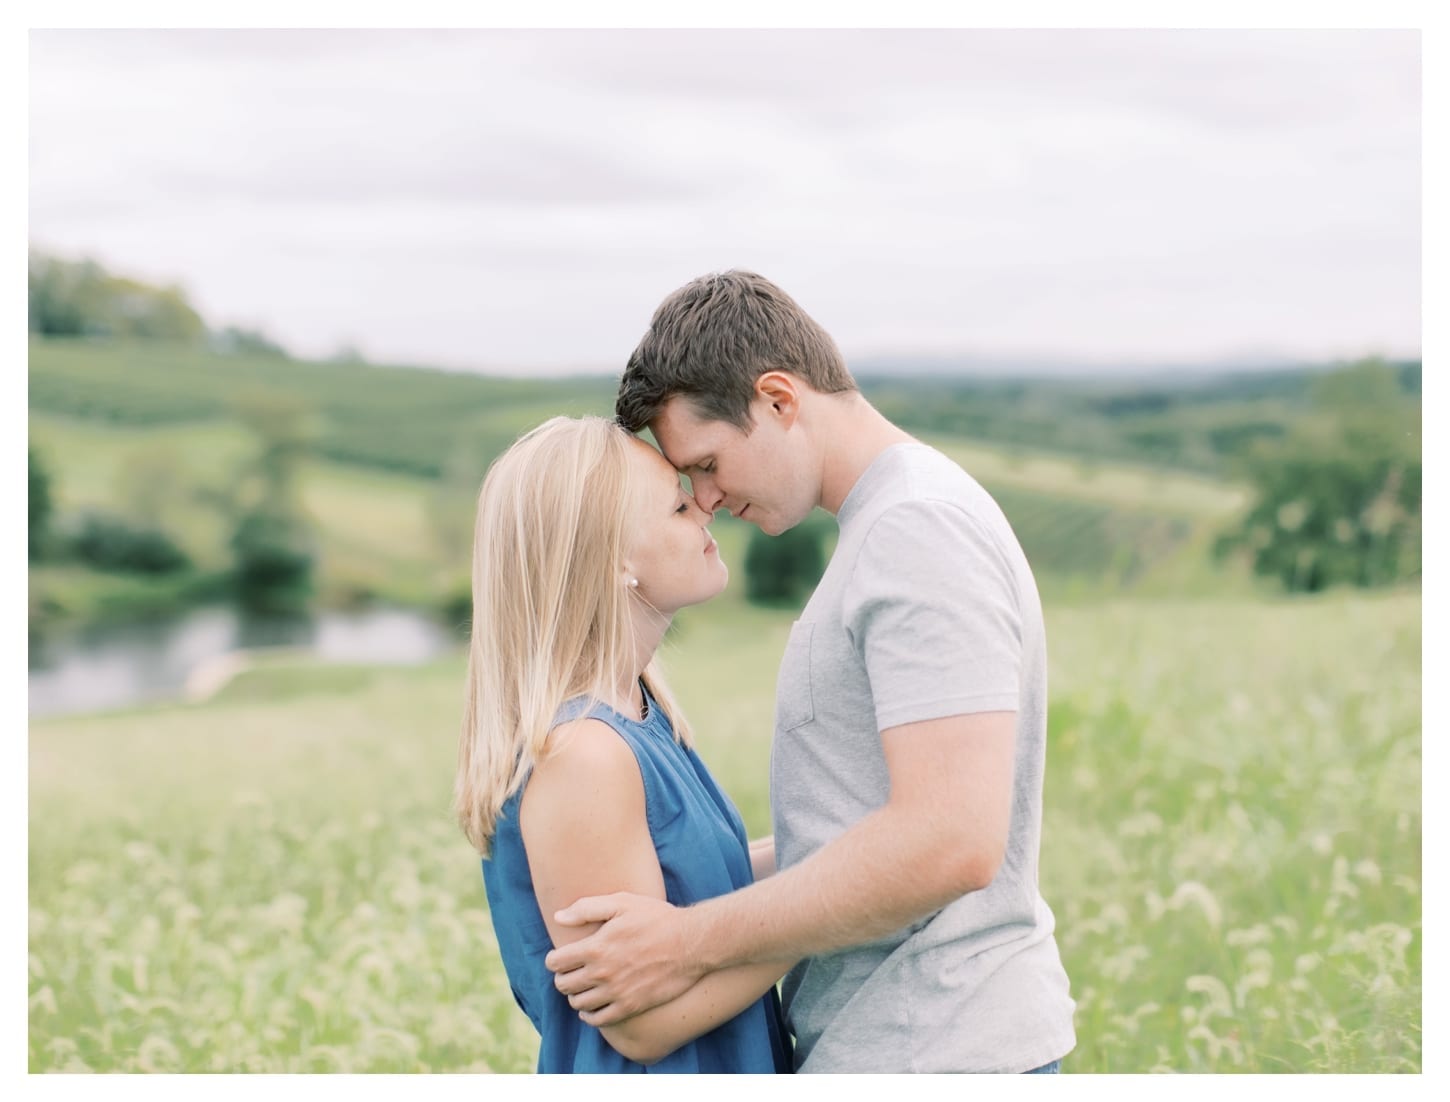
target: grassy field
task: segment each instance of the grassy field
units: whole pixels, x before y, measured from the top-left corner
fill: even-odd
[[[29,1070],[350,1071],[528,1071],[537,1042],[510,995],[491,932],[477,862],[448,815],[463,666],[457,657],[419,670],[272,667],[242,677],[212,702],[30,724]],[[1042,878],[1077,1001],[1078,1046],[1067,1072],[1226,1071],[1418,1071],[1421,1066],[1420,593],[1297,601],[1113,602],[1049,607],[1052,699]],[[668,654],[675,686],[697,729],[701,749],[757,834],[769,830],[767,775],[775,668],[791,615],[751,610],[732,595],[682,617]]]
[[[1079,1044],[1067,1071],[1418,1071],[1421,1065],[1420,592],[1273,600],[1209,560],[1212,536],[1247,505],[1242,488],[1189,474],[942,439],[932,438],[997,496],[1034,564],[1048,606],[1052,697],[1042,879],[1078,1003]],[[209,701],[30,724],[29,940],[30,1070],[529,1071],[537,1043],[500,970],[475,859],[448,813],[464,663],[459,656],[416,670],[262,663]],[[321,599],[336,604],[371,596],[436,609],[465,586],[473,497],[489,458],[524,429],[557,412],[606,411],[613,383],[552,384],[349,365],[222,357],[194,350],[34,341],[30,366],[30,437],[50,471],[60,514],[96,506],[131,517],[152,507],[198,562],[200,574],[157,582],[50,564],[30,570],[31,601],[83,616],[192,602],[226,570],[228,519],[205,499],[225,491],[256,445],[234,414],[250,394],[284,395],[313,411],[318,445],[299,471],[301,499],[317,530]],[[669,641],[669,663],[705,755],[757,834],[769,831],[768,768],[775,672],[792,614],[751,608],[742,600],[748,527],[724,517],[713,528],[733,575],[725,598],[682,615]]]

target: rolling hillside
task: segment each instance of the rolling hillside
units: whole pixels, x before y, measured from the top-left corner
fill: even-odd
[[[205,570],[226,567],[228,518],[215,504],[249,461],[255,445],[239,414],[251,402],[287,403],[306,414],[312,449],[300,472],[302,503],[317,526],[323,600],[336,603],[374,596],[424,606],[449,605],[466,593],[472,510],[478,485],[492,458],[522,432],[554,414],[610,413],[614,379],[526,380],[479,377],[419,369],[228,356],[167,346],[31,340],[30,440],[53,475],[60,514],[93,507],[131,515],[145,504]],[[922,435],[954,458],[998,497],[1047,590],[1116,589],[1166,577],[1182,579],[1202,572],[1204,548],[1215,530],[1247,504],[1242,489],[1208,476],[976,442],[946,434]],[[76,572],[48,566],[32,572],[32,596],[64,606]],[[722,514],[715,527],[738,580],[749,530]]]

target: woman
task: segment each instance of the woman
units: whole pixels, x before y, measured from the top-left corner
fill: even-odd
[[[674,1001],[602,1030],[583,1024],[542,961],[553,946],[583,937],[597,927],[561,927],[552,915],[579,897],[622,891],[651,894],[682,906],[750,884],[751,855],[740,816],[691,748],[690,733],[653,660],[675,611],[718,595],[728,579],[703,513],[659,452],[608,420],[555,418],[522,437],[489,470],[479,498],[473,564],[474,614],[455,806],[465,833],[482,855],[485,886],[503,961],[516,999],[541,1034],[539,1072],[787,1072],[792,1064],[774,985],[791,961],[739,968],[709,975]]]

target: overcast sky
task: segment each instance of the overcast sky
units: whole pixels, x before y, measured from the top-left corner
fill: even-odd
[[[702,272],[748,266],[779,282],[834,334],[850,361],[896,353],[1124,366],[1420,353],[1420,35],[1413,31],[135,31],[30,33],[30,243],[65,256],[91,255],[121,273],[183,285],[209,322],[259,326],[300,355],[326,355],[347,342],[376,360],[490,370],[619,370],[664,294]]]

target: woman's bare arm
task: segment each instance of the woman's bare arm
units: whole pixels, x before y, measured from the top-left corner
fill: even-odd
[[[520,824],[540,909],[555,947],[586,937],[597,925],[567,927],[555,923],[553,914],[582,896],[624,891],[665,899],[663,878],[647,824],[642,777],[631,749],[606,723],[584,718],[560,726],[550,735],[550,754],[536,766],[521,803]],[[673,1000],[601,1030],[607,1042],[628,1059],[650,1064],[739,1014],[771,988],[792,963],[783,961],[743,965],[711,973]]]
[[[774,874],[777,870],[774,837],[770,835],[760,839],[750,840],[749,849],[754,881],[762,880]]]

